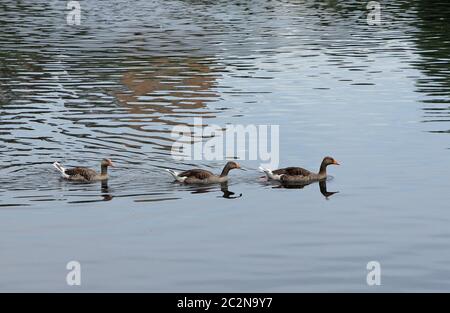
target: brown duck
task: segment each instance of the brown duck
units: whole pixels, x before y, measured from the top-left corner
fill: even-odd
[[[61,164],[57,162],[53,163],[53,165],[61,174],[64,178],[73,181],[80,181],[84,182],[99,181],[108,180],[108,166],[114,167],[113,162],[109,159],[103,159],[101,162],[101,172],[99,173],[92,169],[83,167],[77,167],[69,169],[65,169]]]
[[[240,165],[236,162],[230,161],[225,166],[222,171],[220,175],[216,175],[209,171],[201,169],[193,169],[185,171],[180,173],[170,169],[166,169],[173,177],[176,181],[188,184],[201,184],[222,183],[228,181],[228,174],[230,170],[235,169],[241,169]]]
[[[318,173],[314,173],[300,167],[290,167],[273,170],[268,169],[261,167],[260,168],[266,175],[270,180],[275,180],[280,181],[286,183],[308,183],[323,180],[327,178],[327,165],[340,165],[337,161],[331,157],[325,157],[322,162]]]

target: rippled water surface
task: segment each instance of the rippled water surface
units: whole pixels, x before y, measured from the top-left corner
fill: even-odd
[[[0,1],[0,290],[7,291],[360,291],[450,290],[450,164],[450,44],[449,7],[445,1],[386,1],[382,3],[382,25],[368,26],[365,1],[110,1],[106,2],[83,0],[81,26],[66,25],[66,1]],[[172,183],[164,168],[185,169],[199,166],[219,173],[225,161],[177,161],[171,156],[172,128],[178,125],[194,126],[194,118],[201,118],[204,124],[280,125],[280,166],[299,165],[315,171],[324,155],[332,155],[343,164],[329,169],[333,178],[325,185],[313,184],[301,189],[281,188],[260,180],[259,160],[239,160],[248,171],[232,171],[228,186],[184,186]],[[51,164],[56,160],[68,166],[82,165],[97,168],[102,157],[110,157],[116,164],[107,183],[78,184],[62,181]],[[66,286],[66,262],[77,259],[82,265],[82,287]],[[366,285],[367,262],[377,260],[382,266],[382,286],[370,287]]]

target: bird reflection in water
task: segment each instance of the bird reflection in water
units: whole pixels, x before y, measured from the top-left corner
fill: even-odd
[[[111,201],[113,198],[112,194],[110,194],[109,185],[108,187],[108,182],[109,181],[105,180],[101,182],[101,196],[103,197],[103,201]]]
[[[223,193],[222,197],[228,199],[234,199],[242,197],[242,193],[239,193],[241,194],[235,196],[235,193],[231,191],[229,191],[228,187],[228,183],[226,182],[221,184],[221,190]]]
[[[114,198],[109,189],[107,180],[103,180],[105,181],[101,181],[101,194],[100,192],[101,199],[97,199],[98,195],[97,194],[93,195],[96,198],[93,200],[83,200],[69,201],[68,203],[76,204],[89,203],[101,202],[106,201],[110,201]],[[85,185],[86,184],[91,184],[93,183],[79,182],[73,182],[73,184]]]
[[[323,180],[319,182],[319,189],[321,193],[327,200],[333,195],[337,193],[339,193],[339,191],[331,192],[327,190],[327,184],[326,180]],[[304,184],[286,183],[282,183],[279,185],[272,188],[277,188],[296,189],[301,189],[313,183],[308,184]]]
[[[189,186],[192,191],[192,194],[199,194],[213,192],[217,191],[217,186],[216,184],[213,184],[209,185],[191,185]],[[236,193],[229,190],[227,181],[225,182],[220,184],[220,189],[223,194],[217,197],[222,197],[228,199],[236,199],[242,197],[242,193],[236,195]]]

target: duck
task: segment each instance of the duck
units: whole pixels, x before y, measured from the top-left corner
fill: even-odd
[[[92,169],[84,167],[77,167],[69,169],[65,169],[59,162],[54,162],[53,165],[61,174],[63,178],[67,179],[67,180],[84,182],[103,181],[107,180],[109,178],[108,173],[108,167],[115,167],[111,159],[104,158],[101,162],[101,172],[99,173]]]
[[[318,181],[325,180],[327,177],[327,166],[332,165],[341,165],[333,158],[328,156],[323,159],[318,173],[314,173],[300,167],[290,167],[273,170],[268,169],[261,167],[259,169],[264,172],[269,180],[279,181],[283,183],[298,183],[305,184]]]
[[[228,174],[230,170],[235,169],[241,169],[241,165],[236,162],[230,160],[224,167],[220,175],[216,175],[209,171],[202,169],[193,169],[182,172],[178,172],[171,169],[166,169],[167,172],[170,173],[175,180],[176,181],[187,184],[202,184],[223,183],[228,181]]]

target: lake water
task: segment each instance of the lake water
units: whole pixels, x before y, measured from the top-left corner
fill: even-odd
[[[368,25],[365,1],[156,1],[81,1],[81,26],[71,26],[66,24],[66,1],[1,1],[0,8],[0,291],[423,291],[450,290],[450,79],[450,8],[445,1],[382,1],[381,25]],[[239,160],[246,171],[232,171],[228,186],[184,186],[173,183],[163,168],[186,169],[199,166],[219,173],[226,161],[176,161],[171,154],[173,126],[194,124],[194,118],[202,118],[205,124],[280,125],[280,166],[298,165],[316,171],[323,157],[329,154],[341,162],[341,166],[330,168],[328,186],[313,184],[301,189],[279,188],[260,179],[259,160]],[[76,184],[61,180],[51,163],[56,160],[68,166],[82,165],[97,168],[102,157],[111,157],[116,163],[108,183]],[[77,260],[82,267],[82,286],[66,285],[67,262]],[[366,285],[367,263],[374,260],[381,264],[381,286]]]

